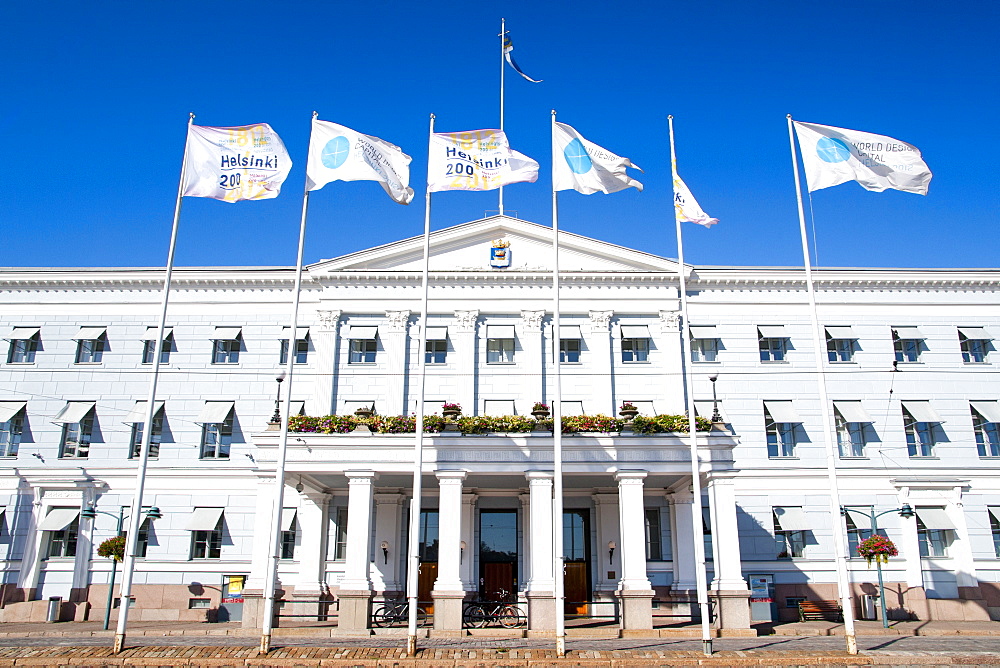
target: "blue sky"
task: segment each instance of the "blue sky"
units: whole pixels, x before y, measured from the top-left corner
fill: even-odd
[[[498,126],[499,26],[504,15],[521,68],[544,83],[530,84],[508,69],[506,130],[512,146],[543,165],[538,182],[505,188],[505,205],[523,219],[551,224],[549,111],[587,137],[643,167],[646,191],[588,195],[560,193],[561,229],[675,258],[666,116],[674,114],[680,172],[705,210],[722,221],[711,229],[685,225],[686,261],[714,265],[800,265],[802,261],[785,117],[888,135],[918,146],[935,175],[927,197],[898,192],[871,193],[852,182],[812,194],[820,266],[995,267],[1000,189],[987,152],[1000,141],[997,33],[1000,11],[998,3],[856,2],[598,2],[417,3],[288,1],[55,2],[2,4],[4,89],[0,118],[5,136],[0,266],[163,266],[189,110],[200,125],[233,126],[267,121],[281,135],[295,164],[278,199],[230,204],[207,199],[185,198],[177,251],[177,265],[288,265],[294,262],[311,113],[397,144],[412,157],[411,183],[418,195],[410,206],[395,205],[374,182],[332,183],[311,196],[305,261],[312,262],[422,233],[429,113],[436,114],[438,132]],[[433,195],[433,229],[479,218],[497,208],[496,193],[445,192]]]

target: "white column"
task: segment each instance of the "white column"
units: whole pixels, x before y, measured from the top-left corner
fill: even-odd
[[[347,542],[344,578],[340,582],[340,590],[362,591],[370,589],[369,568],[371,549],[370,543],[373,499],[373,484],[378,475],[371,471],[345,471],[349,480]]]
[[[387,322],[384,333],[380,333],[387,360],[386,370],[387,376],[386,382],[385,405],[379,407],[379,412],[384,415],[400,415],[406,413],[404,390],[406,383],[408,337],[407,332],[410,310],[400,310],[398,311],[386,311]]]
[[[456,319],[455,326],[449,329],[449,334],[456,358],[455,371],[456,396],[447,398],[461,404],[466,415],[476,414],[477,399],[475,390],[477,383],[477,322],[479,314],[479,310],[459,310],[454,313]],[[439,406],[434,410],[440,410]],[[430,413],[435,411],[424,411]]]
[[[522,377],[521,394],[531,402],[540,401],[545,396],[544,377],[543,334],[541,325],[546,311],[538,310],[521,310],[522,326],[520,339],[524,361],[523,368],[528,369],[528,374]],[[524,406],[521,410],[527,410],[531,406]]]
[[[673,544],[673,557],[674,579],[672,589],[676,591],[695,591],[697,587],[696,566],[694,556],[694,542],[695,538],[692,521],[693,501],[693,495],[690,490],[671,494],[667,498],[671,505],[671,513]]]
[[[529,577],[526,583],[525,592],[545,592],[550,595],[554,590],[553,520],[552,507],[553,473],[549,471],[528,471],[525,475],[529,482],[528,517],[527,525],[528,545]]]
[[[435,471],[439,484],[438,574],[434,586],[434,592],[463,591],[460,569],[460,553],[462,510],[462,489],[463,481],[467,475],[467,471]]]
[[[472,493],[462,493],[461,541],[465,543],[465,548],[460,555],[460,573],[463,591],[473,591],[477,589],[477,580],[474,568],[475,545],[474,540],[475,514],[477,495]]]
[[[955,488],[954,493],[954,500],[946,506],[945,510],[955,527],[955,539],[949,548],[949,552],[956,575],[957,588],[973,588],[972,596],[968,596],[969,592],[960,592],[960,598],[980,598],[979,591],[979,581],[976,570],[969,535],[968,526],[964,509],[964,504],[961,500],[961,488]]]
[[[375,505],[374,565],[371,575],[374,589],[384,591],[402,591],[401,565],[405,562],[404,545],[399,541],[402,534],[402,524],[404,496],[398,493],[379,493],[374,495]],[[383,543],[387,544],[386,553],[382,548]]]
[[[617,494],[601,494],[593,495],[596,513],[597,533],[597,576],[594,590],[613,590],[617,588],[620,571],[617,565],[621,563],[621,552],[616,548],[614,555],[610,556],[607,546],[609,541],[614,541],[616,546],[621,544],[620,510],[619,498]],[[615,576],[611,579],[607,576],[608,572],[614,572]]]
[[[320,595],[326,593],[327,587],[325,580],[326,542],[328,519],[327,511],[330,495],[321,492],[307,491],[296,493],[293,488],[286,488],[286,499],[298,493],[300,503],[296,513],[296,520],[299,531],[299,544],[296,550],[295,557],[299,564],[299,581],[295,586],[295,594],[300,595],[304,593]]]
[[[619,581],[619,590],[651,590],[652,586],[646,574],[643,481],[647,475],[647,471],[619,471],[614,475],[619,487],[619,522],[621,530],[619,545],[622,575]]]
[[[318,310],[317,314],[319,318],[319,326],[309,330],[315,359],[309,359],[309,366],[314,372],[311,393],[295,396],[308,396],[306,403],[306,414],[311,415],[327,415],[335,412],[334,397],[338,365],[339,327],[342,310]],[[296,383],[305,382],[299,379]]]
[[[742,568],[735,500],[735,481],[727,478],[708,479],[707,486],[710,502],[715,573],[710,589],[724,591],[749,589],[742,575]]]
[[[591,335],[586,338],[586,344],[589,349],[594,380],[591,391],[592,398],[585,403],[584,408],[587,413],[601,413],[613,415],[617,413],[613,391],[613,350],[609,326],[613,311],[589,311]]]

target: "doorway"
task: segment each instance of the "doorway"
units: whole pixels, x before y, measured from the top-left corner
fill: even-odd
[[[421,510],[419,533],[419,553],[418,588],[417,595],[420,607],[424,608],[429,615],[433,613],[434,607],[431,593],[437,577],[438,565],[438,542],[439,512],[435,510]]]
[[[479,517],[480,522],[479,533],[480,539],[479,558],[479,595],[482,600],[493,601],[516,601],[518,588],[517,569],[518,556],[517,537],[517,510],[481,510]]]
[[[563,548],[565,564],[564,575],[565,615],[587,615],[591,589],[590,578],[590,534],[589,509],[565,510],[563,514]]]

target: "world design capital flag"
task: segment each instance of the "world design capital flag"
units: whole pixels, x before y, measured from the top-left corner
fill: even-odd
[[[535,161],[510,148],[505,133],[494,129],[460,132],[431,134],[428,164],[428,190],[432,192],[454,190],[484,191],[519,182],[536,182],[540,165]]]
[[[702,209],[675,169],[673,175],[675,217],[680,222],[689,222],[709,227],[720,221],[709,216]]]
[[[243,200],[257,200],[276,198],[293,164],[281,139],[267,123],[234,127],[189,126],[186,148],[182,195],[212,198],[232,203]]]
[[[367,180],[377,181],[394,201],[406,205],[413,199],[414,191],[408,186],[410,157],[397,146],[376,137],[365,135],[335,123],[313,119],[306,170],[308,191],[318,190],[331,181],[340,180],[344,181]]]
[[[600,192],[610,194],[633,186],[641,192],[644,185],[626,174],[626,168],[630,167],[641,170],[627,158],[619,156],[585,139],[571,126],[556,122],[554,126],[552,139],[553,163],[553,187],[556,191],[570,189],[586,194]]]
[[[926,195],[932,174],[917,148],[907,143],[882,135],[796,121],[794,125],[801,149],[809,192],[854,180],[867,190],[878,192],[891,189]]]

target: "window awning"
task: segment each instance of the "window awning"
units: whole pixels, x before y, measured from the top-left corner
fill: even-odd
[[[484,405],[484,414],[488,416],[498,416],[515,415],[515,404],[514,400],[485,400]]]
[[[834,402],[835,409],[847,423],[870,423],[874,421],[866,412],[861,401],[847,401],[839,400]]]
[[[624,400],[623,403],[629,403],[635,406],[639,413],[639,415],[646,417],[652,417],[656,415],[654,407],[653,401],[649,400]]]
[[[6,508],[5,506],[0,506],[0,523],[2,523],[4,514],[5,514]]]
[[[14,327],[12,331],[4,340],[20,340],[31,339],[38,335],[40,328],[38,327]]]
[[[914,326],[900,326],[891,328],[898,339],[911,339],[922,340],[926,338],[918,328]]]
[[[689,328],[691,338],[696,339],[711,339],[718,338],[718,335],[716,331],[716,326],[712,325],[691,325]]]
[[[214,331],[213,340],[234,340],[240,338],[242,327],[222,326],[216,326]]]
[[[1000,506],[989,506],[988,509],[990,513],[994,518],[998,522],[1000,522]]]
[[[296,327],[296,340],[303,340],[307,338],[309,333],[309,327]],[[281,340],[287,340],[288,338],[289,330],[292,328],[289,326],[283,326],[281,334]]]
[[[786,338],[787,336],[783,325],[758,325],[757,327],[760,338]]]
[[[855,339],[858,337],[854,333],[851,326],[826,326],[825,329],[828,337],[832,339]]]
[[[26,407],[26,401],[0,401],[0,423],[9,421]]]
[[[774,507],[773,511],[780,524],[781,530],[790,531],[807,531],[812,529],[801,507]]]
[[[903,408],[918,422],[939,423],[943,421],[930,404],[930,401],[901,401]]]
[[[51,420],[52,423],[61,424],[70,424],[80,422],[88,413],[94,409],[95,402],[89,402],[69,401]]]
[[[304,401],[296,401],[292,400],[290,410],[290,415],[300,415],[304,413]]]
[[[428,326],[426,333],[426,340],[447,340],[447,326]]]
[[[996,401],[972,401],[971,404],[973,409],[985,418],[989,422],[996,423],[1000,423],[1000,404]]]
[[[291,531],[296,517],[297,508],[282,508],[280,524],[280,531]]]
[[[158,337],[159,327],[152,326],[148,326],[142,338],[145,341],[155,341]],[[166,339],[172,335],[173,331],[173,327],[165,327],[164,332],[163,339]]]
[[[195,508],[187,523],[185,530],[192,531],[213,531],[218,525],[225,508],[200,507]]]
[[[206,401],[200,413],[195,420],[196,423],[203,424],[217,424],[225,422],[232,411],[235,403],[231,401]]]
[[[41,521],[38,526],[38,530],[45,531],[61,531],[70,525],[80,515],[80,508],[52,508],[48,514]]]
[[[82,326],[73,337],[74,340],[91,340],[100,338],[106,334],[106,327]]]
[[[695,409],[696,415],[707,419],[711,419],[713,412],[713,402],[708,400],[705,401],[697,400],[695,402]],[[725,423],[726,420],[722,402],[720,400],[717,404],[719,413]]]
[[[983,327],[958,327],[958,332],[968,339],[981,340],[992,340],[992,338]]]
[[[582,337],[581,329],[579,325],[560,325],[560,339],[581,339]]]
[[[130,411],[121,422],[129,424],[144,423],[145,422],[147,411],[147,401],[143,400],[138,400]],[[154,405],[154,417],[163,410],[164,401],[156,401]]]
[[[347,338],[351,340],[369,340],[376,339],[378,327],[376,326],[366,326],[350,325]]]
[[[846,517],[850,519],[856,529],[869,530],[872,528],[871,518],[867,508],[847,508]]]
[[[932,530],[953,530],[956,528],[944,508],[923,508],[917,507],[916,512],[917,516],[926,528]]]
[[[621,325],[620,329],[621,331],[621,338],[626,339],[633,339],[650,338],[648,326],[644,325]]]
[[[793,406],[793,401],[764,401],[765,408],[775,423],[801,423],[802,419],[798,415]]]
[[[515,329],[515,325],[487,325],[487,339],[512,339],[516,338]]]

